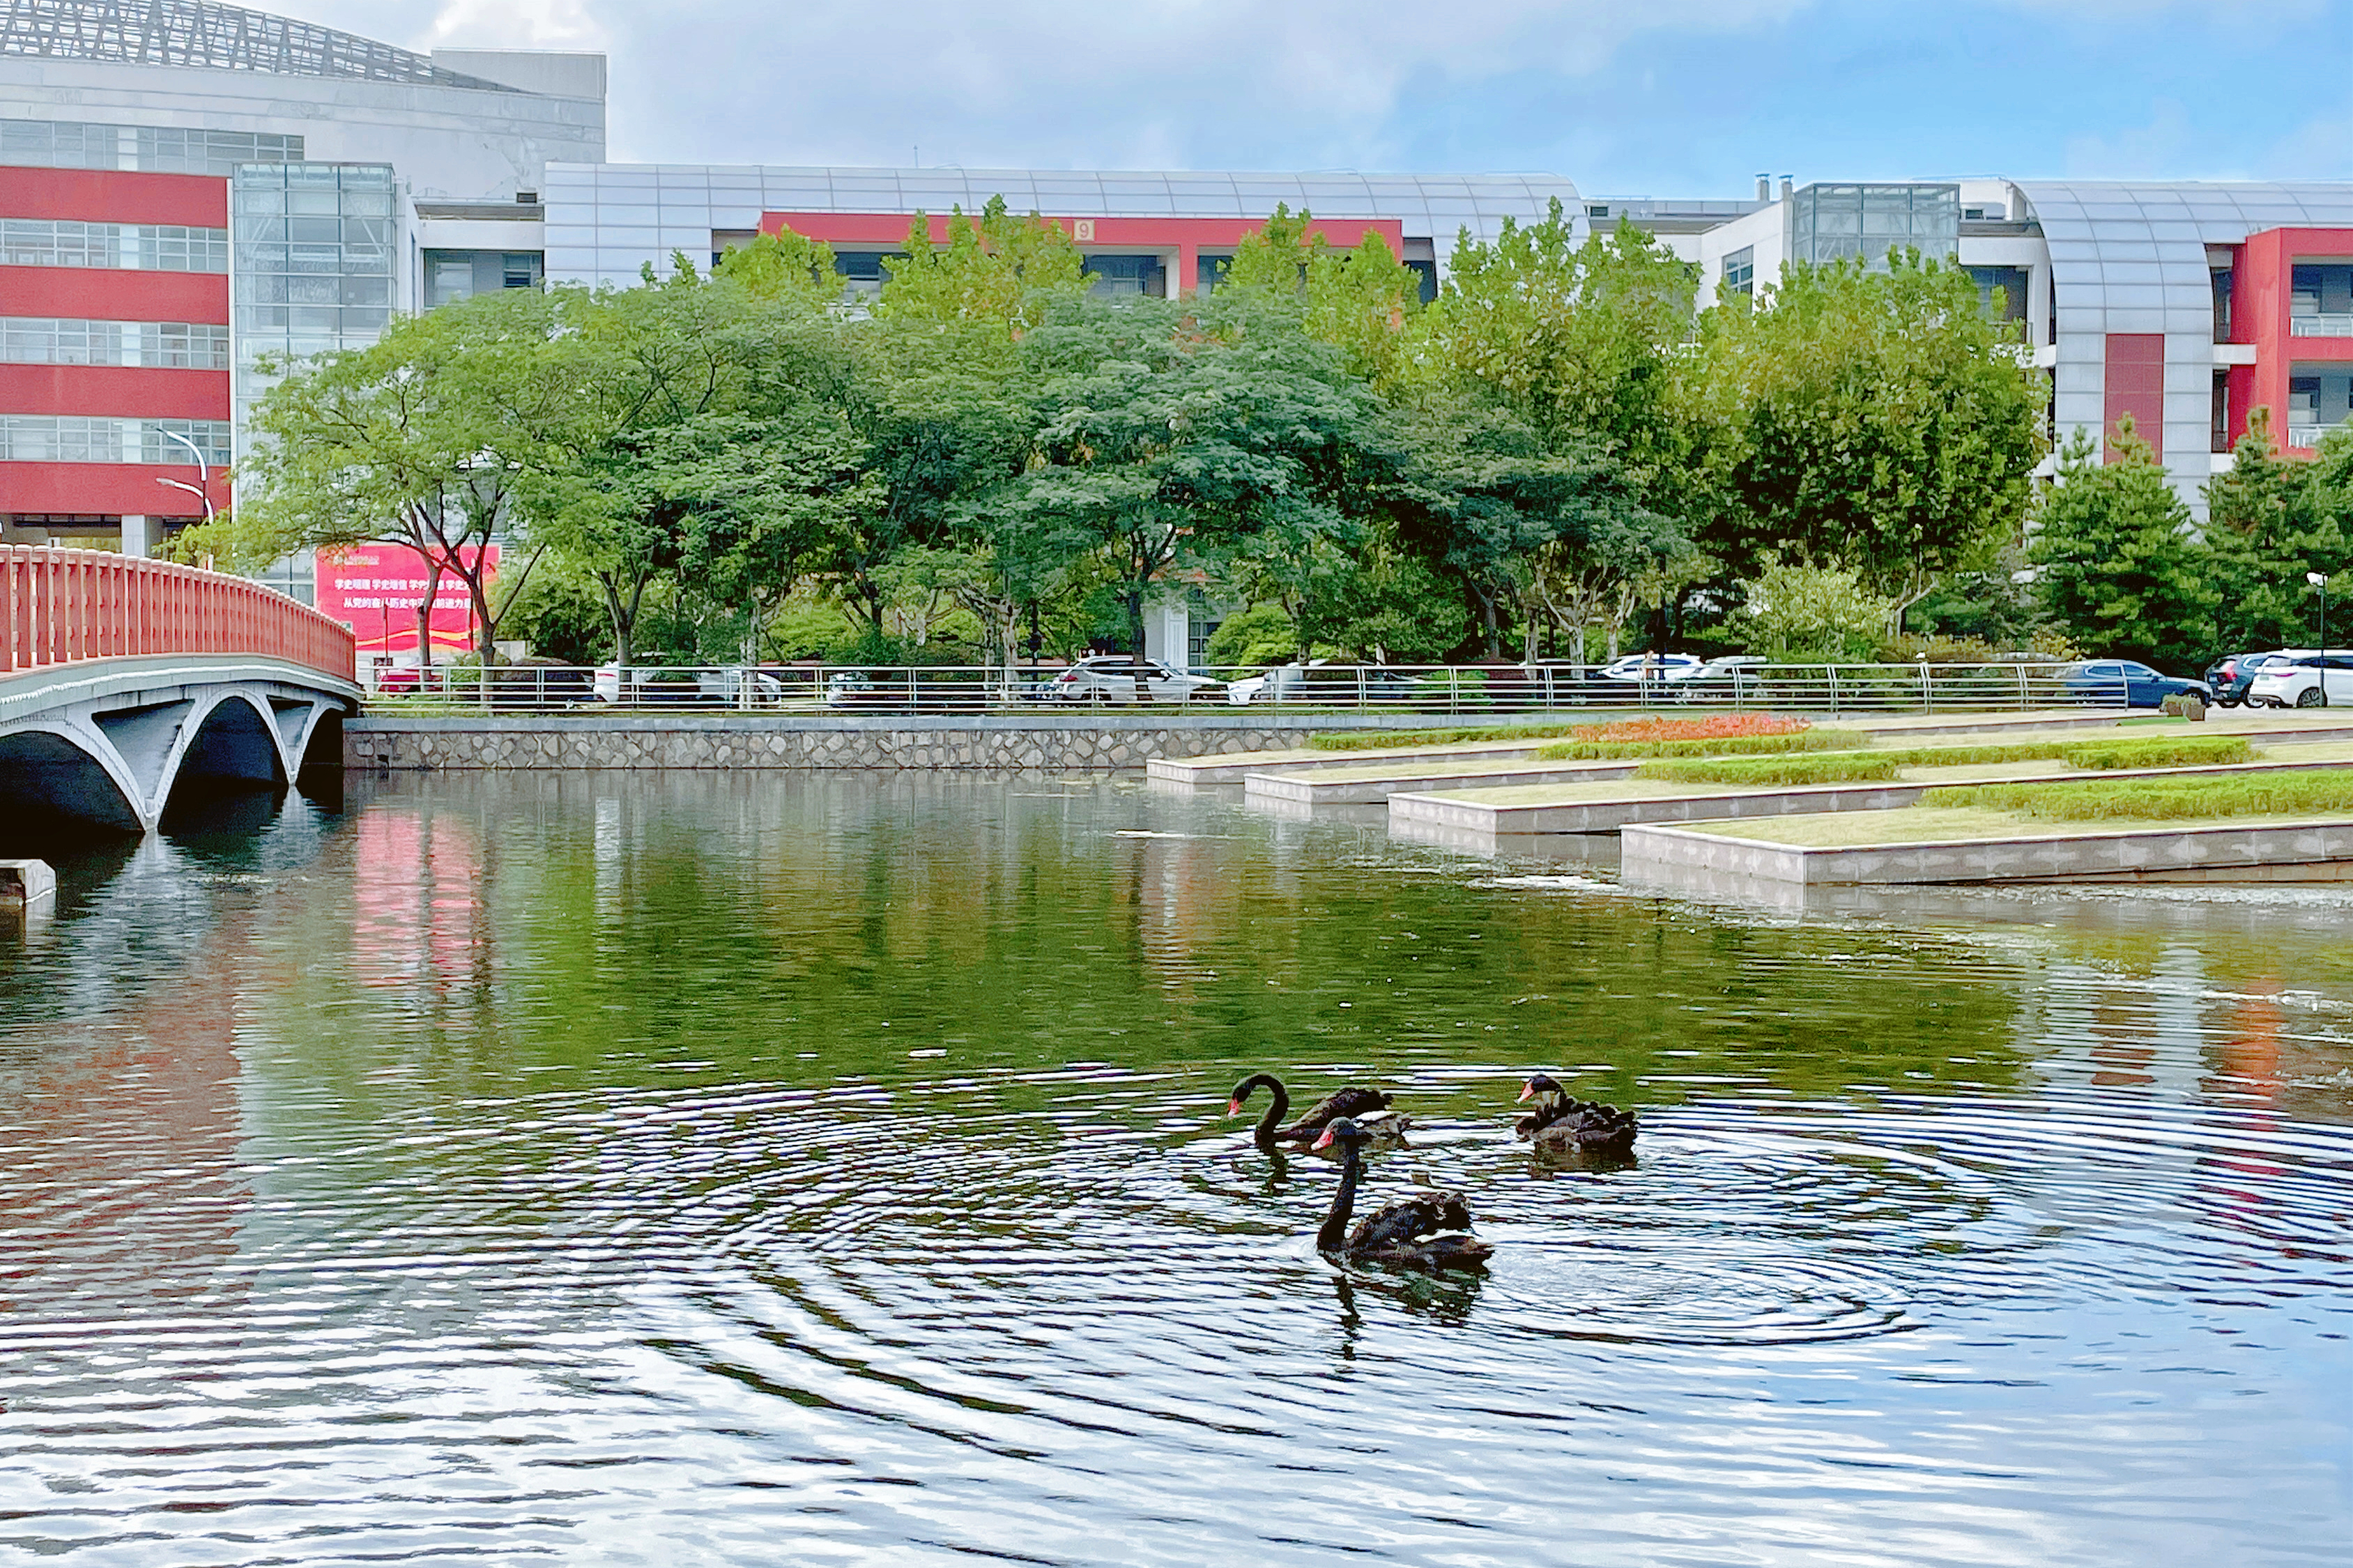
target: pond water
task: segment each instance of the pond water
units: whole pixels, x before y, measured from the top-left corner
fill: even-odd
[[[1375,825],[1272,821],[1225,802],[1085,779],[607,774],[356,784],[347,801],[217,807],[146,846],[68,859],[56,914],[0,948],[0,1557],[111,1564],[923,1563],[2342,1563],[2353,1527],[2353,893],[2028,893],[1800,919],[1632,895],[1599,870],[1493,862],[1389,842]],[[1373,1156],[1372,1202],[1430,1178],[1465,1188],[1496,1257],[1484,1277],[1433,1279],[1329,1264],[1310,1239],[1336,1177],[1320,1159],[1270,1160],[1222,1112],[1234,1080],[1263,1067],[1307,1095],[1350,1078],[1388,1086],[1418,1122],[1409,1150]],[[1518,1081],[1540,1066],[1643,1115],[1638,1163],[1609,1173],[1546,1168],[1508,1135]]]

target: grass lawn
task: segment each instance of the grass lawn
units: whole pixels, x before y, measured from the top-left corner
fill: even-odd
[[[2065,822],[2031,818],[2017,814],[1972,808],[1907,807],[1883,811],[1831,814],[1672,825],[1713,836],[1821,848],[1981,840],[2017,840],[2084,837],[2147,831],[2176,831],[2205,827],[2272,826],[2326,821],[2353,823],[2353,814],[2325,815],[2309,813],[2223,818],[2160,820],[2123,818]]]

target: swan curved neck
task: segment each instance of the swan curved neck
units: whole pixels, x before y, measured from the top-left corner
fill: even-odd
[[[1278,1152],[1272,1134],[1288,1113],[1290,1103],[1286,1089],[1281,1081],[1271,1075],[1261,1074],[1251,1080],[1269,1089],[1271,1096],[1269,1105],[1255,1127],[1253,1137],[1258,1149],[1270,1153]]]
[[[1353,1142],[1345,1145],[1342,1175],[1330,1209],[1318,1233],[1316,1245],[1323,1251],[1335,1251],[1343,1248],[1347,1225],[1352,1214],[1354,1200],[1362,1173],[1361,1152]]]

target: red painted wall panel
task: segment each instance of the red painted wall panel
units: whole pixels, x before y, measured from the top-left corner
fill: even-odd
[[[2118,421],[2128,414],[2134,423],[2136,435],[2153,447],[2159,461],[2163,459],[2164,363],[2164,334],[2111,333],[2105,339],[2105,408],[2103,424],[2105,461],[2116,461]]]
[[[198,476],[195,467],[58,463],[0,462],[0,511],[14,512],[201,517],[203,509],[196,497],[156,482],[166,477],[194,485]],[[230,497],[227,477],[215,469],[208,486],[216,508],[227,508]]]
[[[2308,455],[2306,449],[2285,447],[2286,415],[2292,367],[2296,363],[2353,363],[2353,340],[2293,337],[2291,331],[2293,268],[2297,260],[2341,260],[2353,258],[2353,229],[2280,228],[2251,235],[2242,253],[2240,270],[2234,284],[2234,336],[2258,345],[2248,400],[2249,413],[2258,405],[2269,410],[2274,440],[2292,455]]]
[[[0,364],[0,413],[221,420],[230,417],[230,380],[226,371],[165,368]]]
[[[218,177],[167,174],[0,166],[0,217],[67,219],[91,222],[171,225],[216,228],[227,226],[227,180]]]
[[[229,286],[227,275],[109,268],[0,267],[0,314],[30,317],[227,324],[229,320]]]

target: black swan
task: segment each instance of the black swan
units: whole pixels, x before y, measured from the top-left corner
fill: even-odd
[[[1532,1141],[1540,1151],[1611,1156],[1630,1154],[1640,1127],[1634,1113],[1609,1104],[1573,1098],[1550,1076],[1539,1072],[1527,1079],[1517,1100],[1536,1101],[1535,1109],[1514,1123],[1515,1136]]]
[[[1291,1105],[1285,1084],[1270,1073],[1261,1072],[1249,1076],[1234,1088],[1226,1114],[1237,1115],[1256,1089],[1270,1089],[1271,1100],[1253,1131],[1253,1141],[1261,1151],[1277,1153],[1279,1144],[1306,1145],[1337,1117],[1357,1117],[1377,1136],[1388,1140],[1399,1137],[1410,1121],[1406,1116],[1388,1114],[1390,1095],[1360,1086],[1346,1086],[1323,1098],[1289,1126],[1280,1126]]]
[[[1458,1192],[1439,1192],[1390,1204],[1347,1228],[1355,1197],[1363,1172],[1362,1150],[1374,1135],[1353,1119],[1343,1117],[1332,1121],[1314,1147],[1320,1150],[1337,1144],[1345,1161],[1338,1188],[1316,1237],[1319,1249],[1350,1260],[1411,1265],[1431,1269],[1480,1268],[1493,1250],[1493,1245],[1469,1234],[1473,1224],[1464,1195]]]

